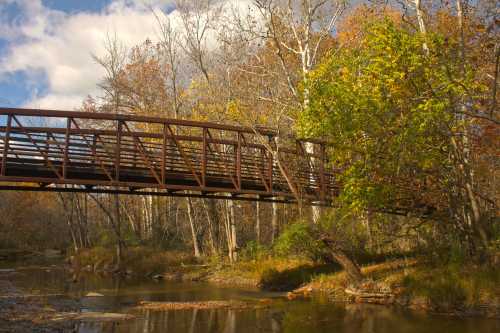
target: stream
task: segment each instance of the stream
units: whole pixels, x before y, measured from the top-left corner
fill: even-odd
[[[3,264],[0,269],[15,269],[15,274],[10,274],[9,278],[16,288],[24,294],[44,294],[53,299],[74,299],[82,312],[104,312],[125,313],[133,315],[134,319],[116,322],[83,322],[76,324],[73,331],[79,333],[154,332],[222,332],[226,333],[275,332],[302,332],[306,333],[333,332],[371,333],[384,332],[469,333],[488,332],[500,332],[500,321],[491,319],[438,316],[391,307],[362,304],[332,304],[321,298],[287,301],[285,294],[237,287],[224,287],[203,283],[177,283],[165,281],[157,281],[143,277],[116,278],[112,276],[84,275],[74,282],[69,274],[57,265],[31,266],[10,266]],[[211,300],[233,300],[259,302],[266,305],[241,309],[200,309],[155,311],[133,308],[139,301],[167,301],[172,302],[207,301]],[[104,296],[85,296],[89,293],[97,293]]]

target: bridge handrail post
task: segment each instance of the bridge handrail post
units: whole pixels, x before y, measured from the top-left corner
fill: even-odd
[[[273,192],[273,173],[274,163],[273,152],[271,151],[269,151],[269,160],[268,169],[269,187],[269,191],[271,195]],[[268,141],[269,145],[271,148],[271,150],[274,149],[275,143],[273,137],[274,136],[268,136]]]
[[[242,133],[240,132],[238,132],[237,142],[236,159],[236,176],[237,180],[238,190],[241,190],[241,148],[242,144],[241,143],[242,137]]]
[[[50,145],[49,141],[50,137],[48,130],[46,133],[45,140],[46,140],[45,145],[45,154],[48,156],[50,149]]]
[[[92,134],[92,144],[91,153],[93,157],[93,161],[92,162],[93,164],[97,164],[98,163],[97,150],[97,134],[93,133],[95,134]]]
[[[65,135],[65,144],[63,162],[63,177],[65,180],[67,173],[67,167],[69,160],[69,152],[70,136],[70,132],[72,120],[72,118],[68,116],[67,121]]]
[[[202,186],[206,188],[206,178],[207,160],[207,146],[208,142],[207,138],[208,130],[206,127],[203,127],[203,131],[202,144],[203,145],[202,150]]]
[[[7,125],[5,134],[3,151],[2,158],[1,170],[0,172],[1,176],[5,176],[6,172],[7,164],[7,160],[9,145],[10,135],[12,123],[12,115],[10,114],[9,113],[7,121]]]
[[[167,145],[168,140],[167,135],[167,125],[163,123],[163,135],[162,152],[161,177],[162,184],[163,186],[166,182],[166,165]]]

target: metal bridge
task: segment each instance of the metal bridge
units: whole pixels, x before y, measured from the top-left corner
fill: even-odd
[[[299,202],[311,205],[329,205],[338,193],[338,188],[333,171],[327,167],[325,144],[319,141],[308,141],[308,150],[305,141],[280,137],[280,145],[276,148],[276,133],[269,129],[234,126],[213,123],[119,114],[26,109],[0,108],[0,190],[59,191],[202,197],[258,201]]]

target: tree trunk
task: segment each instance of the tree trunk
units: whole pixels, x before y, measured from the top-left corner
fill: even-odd
[[[318,223],[321,215],[321,207],[319,206],[312,206],[312,220],[314,224]],[[314,144],[309,142],[307,142],[303,145],[305,146],[306,153],[310,154],[314,154]],[[314,178],[314,173],[311,169],[311,172],[309,173],[310,183],[314,183],[315,179]],[[311,163],[313,166],[316,161],[313,157]],[[307,100],[307,104],[305,104],[305,108],[309,106],[309,100]],[[303,102],[306,103],[306,101]]]
[[[117,260],[117,266],[118,270],[122,270],[122,257],[123,253],[122,248],[121,225],[120,206],[119,197],[118,193],[114,195],[115,211],[116,231],[117,241],[116,248],[117,254],[116,252]]]
[[[213,216],[212,211],[213,213],[213,209],[209,209],[212,207],[213,202],[208,200],[209,199],[203,199],[202,203],[207,216],[208,226],[209,241],[212,254],[215,255],[217,254],[217,250],[215,240],[213,229],[214,229]],[[209,201],[208,203],[206,202]]]
[[[364,220],[367,234],[368,242],[368,247],[370,251],[372,251],[374,246],[373,245],[373,239],[371,227],[371,213],[370,211],[366,211]]]
[[[89,248],[90,246],[91,248],[91,243],[89,235],[89,218],[88,211],[89,213],[88,206],[88,198],[87,194],[84,194],[84,204],[85,224],[85,246]]]
[[[277,238],[278,218],[278,203],[274,202],[272,204],[272,212],[271,231],[271,241],[273,244],[276,238]]]
[[[231,235],[230,229],[232,228],[230,227],[231,223],[230,220],[231,218],[229,210],[229,203],[227,200],[225,203],[225,222],[224,224],[225,228],[226,242],[228,251],[228,255],[230,262],[233,262],[233,254],[232,249],[233,251]]]
[[[58,196],[63,206],[63,212],[65,216],[68,227],[73,244],[73,245],[75,252],[78,252],[79,247],[77,241],[77,240],[74,229],[73,216],[73,209],[69,207],[64,195],[61,193],[57,193]]]
[[[225,222],[226,235],[228,250],[228,255],[231,262],[235,262],[237,259],[237,235],[235,217],[235,211],[234,202],[228,199],[226,202],[226,224]]]
[[[233,261],[237,261],[237,249],[238,251],[237,242],[237,233],[236,229],[235,210],[235,206],[233,201],[230,201],[229,207],[230,219],[230,231],[231,239],[232,253]]]
[[[332,249],[331,253],[333,257],[342,267],[348,276],[349,280],[353,283],[357,284],[363,280],[363,276],[359,267],[345,252],[339,249]]]
[[[194,252],[194,256],[198,258],[199,256],[200,258],[200,251],[198,241],[197,234],[194,221],[193,210],[191,199],[189,198],[190,197],[186,198],[187,203],[187,207],[188,217],[190,225],[193,244]]]
[[[460,152],[463,157],[463,162],[461,166],[466,190],[466,194],[472,211],[472,221],[474,230],[478,236],[481,243],[484,248],[489,247],[489,241],[487,233],[482,224],[482,214],[479,201],[474,191],[474,175],[471,166],[471,152],[472,146],[470,142],[469,128],[467,126],[469,122],[464,122],[464,134],[462,138],[462,151]],[[466,49],[464,33],[464,12],[461,0],[456,0],[458,23],[460,30],[460,53],[462,69],[462,75],[465,76],[466,60],[466,56],[465,51]],[[461,106],[460,106],[462,114],[460,118],[465,119],[467,111],[467,101],[461,101]]]
[[[424,35],[426,35],[426,28],[423,16],[424,15],[421,6],[421,0],[414,0],[415,8],[420,32]],[[422,45],[423,51],[427,54],[429,53],[429,49],[427,43],[424,41]]]
[[[261,233],[260,228],[260,203],[258,200],[256,203],[256,222],[255,227],[256,237],[256,241],[259,245],[261,241],[260,238]]]
[[[324,236],[320,238],[326,246],[326,247],[330,249],[330,253],[335,261],[340,264],[346,273],[350,282],[357,284],[363,280],[363,276],[359,267],[355,261],[339,246],[337,242],[331,238]]]
[[[121,269],[122,257],[122,249],[125,244],[121,236],[121,225],[120,210],[119,195],[114,193],[114,208],[115,212],[113,214],[113,205],[111,196],[107,196],[109,199],[109,205],[107,208],[98,198],[91,194],[88,196],[99,206],[101,210],[108,218],[110,224],[115,235],[117,239],[117,263],[118,269]]]

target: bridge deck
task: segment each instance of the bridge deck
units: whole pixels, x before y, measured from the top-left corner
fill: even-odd
[[[337,193],[338,188],[333,173],[326,167],[325,146],[320,142],[310,142],[314,146],[313,153],[306,150],[303,141],[291,140],[274,155],[274,133],[266,129],[255,129],[211,123],[126,115],[44,110],[0,108],[0,189],[106,192],[141,194],[227,197],[252,200],[279,201],[298,201],[313,204],[328,204]]]

